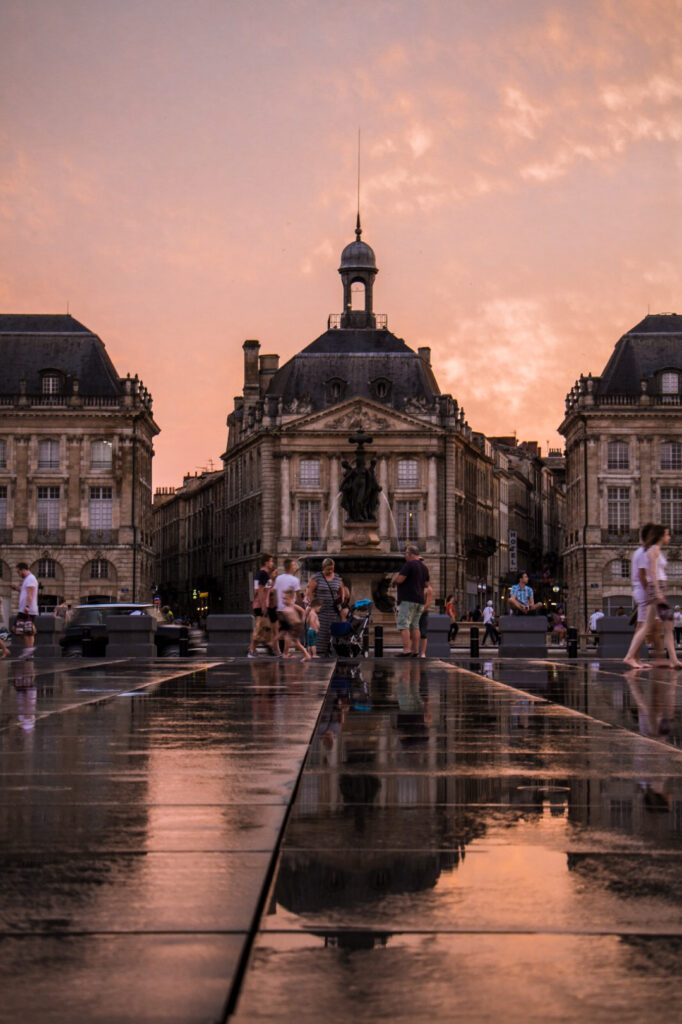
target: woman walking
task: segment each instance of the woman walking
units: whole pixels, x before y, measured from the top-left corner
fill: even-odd
[[[317,652],[320,657],[330,657],[330,631],[331,623],[341,619],[341,606],[343,599],[343,587],[341,578],[335,571],[335,564],[332,558],[326,557],[322,563],[322,571],[315,573],[311,578],[308,585],[307,594],[308,602],[319,599],[322,603],[318,611],[320,625],[317,638]]]
[[[655,582],[655,588],[656,598],[654,604],[654,627],[662,631],[664,647],[668,655],[668,661],[663,663],[668,667],[682,669],[682,662],[678,659],[675,647],[673,628],[673,614],[665,598],[664,589],[667,579],[667,559],[662,550],[670,541],[670,533],[667,527],[656,526],[652,532],[652,540],[648,552],[651,569],[651,577]]]
[[[633,595],[638,611],[637,626],[624,662],[634,668],[640,669],[647,667],[639,660],[639,650],[647,635],[653,636],[656,659],[662,662],[661,633],[670,659],[666,664],[674,668],[682,667],[675,650],[671,616],[661,587],[665,583],[667,560],[661,549],[671,539],[667,528],[660,525],[648,524],[642,531],[642,546],[635,551],[632,562]]]

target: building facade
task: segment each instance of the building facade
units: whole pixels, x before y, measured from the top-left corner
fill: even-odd
[[[119,377],[100,339],[71,316],[1,315],[0,320],[0,356],[3,369],[0,382],[0,594],[3,621],[7,621],[11,606],[10,583],[17,579],[16,562],[27,562],[38,579],[40,610],[51,610],[61,600],[77,603],[101,601],[150,601],[152,573],[151,469],[154,437],[159,431],[152,417],[152,397],[137,377]]]
[[[329,316],[326,331],[282,366],[275,354],[261,354],[259,340],[244,341],[244,383],[228,417],[227,445],[223,455],[223,479],[213,474],[197,482],[187,477],[182,487],[155,495],[157,572],[162,600],[173,602],[173,595],[210,591],[210,610],[243,611],[249,607],[254,572],[260,551],[297,557],[304,580],[326,554],[339,557],[344,553],[343,520],[339,490],[345,462],[354,456],[349,438],[360,426],[374,438],[367,455],[376,461],[376,474],[381,490],[378,512],[377,572],[400,559],[406,542],[417,542],[429,567],[437,601],[454,592],[457,607],[463,612],[492,598],[498,607],[508,567],[509,459],[480,434],[472,432],[456,399],[440,392],[427,347],[415,351],[388,329],[387,316],[374,312],[373,289],[378,270],[373,250],[362,240],[359,220],[354,241],[344,248],[339,269],[343,293],[343,312]],[[198,497],[213,509],[215,526],[209,540],[198,518],[190,522],[189,508]],[[192,570],[181,552],[202,548],[201,570]],[[380,605],[382,581],[374,582],[372,596]],[[503,549],[498,541],[502,523],[505,533]],[[345,563],[352,585],[353,563]]]
[[[571,620],[584,626],[597,606],[612,614],[620,607],[631,608],[630,562],[643,524],[649,521],[666,524],[673,538],[668,554],[668,591],[673,602],[682,604],[682,314],[651,314],[621,337],[600,377],[581,376],[567,396],[565,417],[559,429],[566,439],[567,531],[565,562]]]

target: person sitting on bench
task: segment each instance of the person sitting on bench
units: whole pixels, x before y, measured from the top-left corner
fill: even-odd
[[[517,583],[511,587],[509,598],[510,613],[517,615],[534,615],[544,611],[543,606],[541,602],[535,602],[533,590],[528,584],[528,575],[526,571],[522,571],[517,574]]]

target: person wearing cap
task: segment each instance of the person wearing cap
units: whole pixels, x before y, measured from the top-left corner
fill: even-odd
[[[483,611],[483,615],[482,620],[485,626],[485,631],[481,642],[481,646],[485,646],[488,636],[494,645],[498,644],[499,640],[499,634],[495,627],[495,616],[492,599],[488,601]]]

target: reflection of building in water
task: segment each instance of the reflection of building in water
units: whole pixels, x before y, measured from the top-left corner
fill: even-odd
[[[647,802],[645,781],[638,773],[637,740],[618,745],[619,773],[603,772],[604,757],[611,757],[609,730],[591,717],[596,711],[607,723],[609,699],[613,724],[622,724],[622,715],[632,715],[629,693],[610,678],[598,680],[589,666],[544,666],[535,673],[537,695],[483,685],[478,689],[462,674],[447,675],[447,683],[429,681],[416,662],[392,666],[378,665],[366,688],[372,711],[355,711],[353,694],[366,665],[334,678],[287,829],[276,893],[277,899],[290,912],[305,914],[381,899],[390,894],[415,893],[434,887],[444,871],[456,870],[470,845],[493,830],[510,829],[520,822],[551,826],[555,836],[564,834],[568,850],[574,830],[588,829],[637,837],[648,836],[668,848],[678,844],[682,831],[681,803],[672,796],[669,814],[653,814]],[[426,732],[425,742],[403,744],[400,713],[421,718]],[[546,697],[583,713],[547,713]]]

